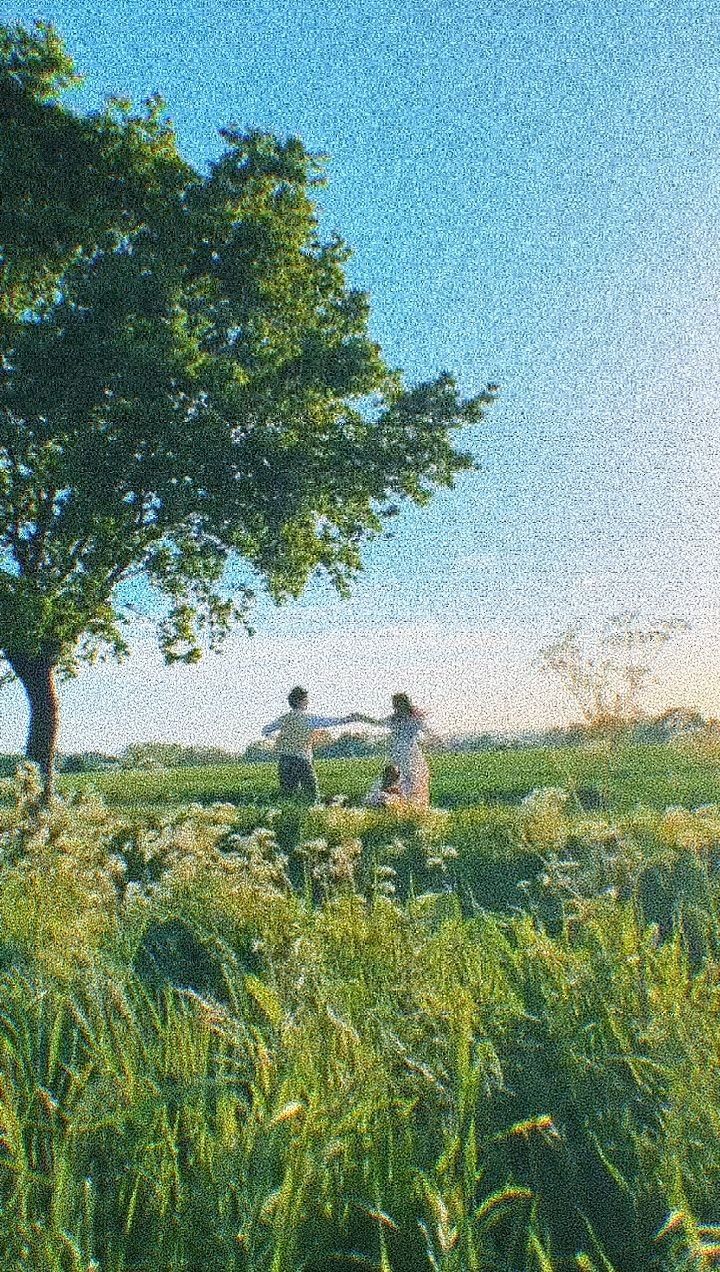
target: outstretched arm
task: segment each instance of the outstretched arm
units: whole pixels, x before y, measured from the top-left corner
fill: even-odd
[[[341,726],[358,721],[359,718],[356,712],[343,717],[328,717],[313,715],[309,715],[305,717],[308,724],[313,729],[331,728]]]
[[[360,713],[355,713],[353,717],[355,721],[364,723],[379,727],[389,727],[391,721],[391,717],[387,717],[379,719]]]
[[[261,731],[261,737],[267,737],[278,731],[284,718],[284,716],[263,727]]]

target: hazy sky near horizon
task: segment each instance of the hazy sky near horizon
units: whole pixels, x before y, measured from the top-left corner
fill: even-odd
[[[139,631],[130,665],[88,672],[64,691],[63,748],[111,745],[147,736],[239,744],[279,709],[289,684],[307,680],[318,708],[381,705],[392,688],[406,688],[442,727],[515,728],[574,713],[532,667],[538,649],[559,629],[631,608],[657,619],[678,614],[692,625],[665,659],[657,701],[678,699],[720,714],[718,561],[720,557],[720,461],[717,441],[720,400],[720,2],[637,0],[487,3],[366,0],[366,4],[133,0],[25,0],[0,8],[0,21],[50,19],[58,26],[87,81],[77,105],[91,107],[110,94],[164,94],[185,156],[201,166],[218,153],[217,126],[230,123],[299,134],[309,148],[329,154],[329,187],[320,194],[323,228],[352,244],[351,280],[371,292],[374,330],[389,361],[417,380],[449,369],[469,394],[491,379],[502,384],[502,398],[470,439],[482,467],[421,512],[410,510],[395,524],[395,538],[373,545],[351,602],[339,601],[321,584],[281,612],[261,601],[254,643],[239,637],[201,668],[164,670]],[[26,723],[24,698],[13,688],[3,691],[0,750],[21,745]]]

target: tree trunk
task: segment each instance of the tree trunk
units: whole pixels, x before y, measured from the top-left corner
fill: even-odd
[[[59,701],[55,679],[55,661],[47,655],[28,656],[8,654],[8,662],[25,689],[29,701],[30,715],[25,757],[39,766],[43,775],[45,800],[49,801],[53,792],[54,767],[59,729]]]

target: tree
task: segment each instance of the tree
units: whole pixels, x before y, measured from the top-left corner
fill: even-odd
[[[668,707],[660,714],[641,722],[638,728],[638,735],[643,741],[666,742],[673,739],[700,735],[706,732],[710,723],[704,715],[698,710],[682,706]]]
[[[223,153],[203,174],[182,159],[161,101],[152,98],[140,111],[117,99],[95,114],[75,114],[62,99],[78,78],[54,28],[39,23],[34,29],[0,28],[0,283],[0,652],[25,688],[31,710],[27,754],[44,768],[49,790],[58,729],[57,675],[72,674],[80,660],[124,651],[129,581],[144,579],[156,600],[149,607],[167,660],[195,661],[204,641],[214,647],[234,622],[246,623],[257,579],[277,602],[299,594],[311,575],[322,572],[344,593],[360,565],[363,542],[381,531],[403,498],[422,504],[473,462],[456,444],[457,429],[480,419],[495,390],[464,400],[449,375],[407,389],[368,334],[369,301],[345,282],[348,249],[340,239],[321,240],[313,194],[323,179],[322,165],[298,140],[222,129]]]
[[[314,752],[317,758],[337,759],[382,756],[387,752],[387,743],[385,739],[372,736],[364,732],[345,732],[337,737],[327,734],[325,740],[316,741],[314,745]]]
[[[642,697],[652,675],[652,661],[659,651],[685,624],[675,619],[648,626],[636,613],[624,613],[611,617],[595,632],[583,634],[571,628],[540,653],[540,666],[557,677],[578,706],[586,726],[596,731],[626,727],[638,721],[642,714]]]

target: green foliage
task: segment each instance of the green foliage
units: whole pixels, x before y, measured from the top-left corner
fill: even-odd
[[[12,801],[0,809],[0,1125],[0,1246],[8,1272],[108,1268],[121,1272],[153,1267],[272,1270],[374,1267],[390,1272],[535,1272],[649,1272],[714,1266],[720,1203],[718,1068],[707,1061],[717,1048],[719,808],[585,812],[560,786],[535,791],[522,804],[402,815],[389,810],[215,805],[111,809],[86,792],[45,808],[31,767],[21,770]],[[534,870],[512,907],[494,888],[500,863],[513,878],[513,853]],[[707,942],[698,948],[686,923],[689,911],[703,919]],[[650,872],[668,917],[651,912]]]
[[[260,575],[276,599],[297,595],[312,572],[324,571],[342,590],[360,563],[360,546],[406,498],[421,504],[471,462],[454,444],[457,428],[480,418],[492,392],[464,402],[449,375],[406,390],[368,334],[368,299],[345,283],[346,245],[320,238],[313,192],[324,179],[320,162],[297,139],[222,130],[224,149],[205,175],[182,160],[162,103],[152,98],[139,112],[120,99],[85,117],[66,107],[61,94],[75,81],[71,62],[51,26],[0,30],[0,181],[4,192],[0,223],[0,252],[4,301],[0,342],[0,648],[22,679],[22,658],[39,657],[66,670],[105,646],[122,653],[118,584],[142,574],[164,599],[157,630],[168,659],[196,660],[202,633],[213,645],[235,620],[246,621],[252,575]]]
[[[124,770],[167,769],[190,767],[205,767],[213,765],[237,763],[241,758],[240,753],[233,754],[218,748],[195,746],[187,746],[177,743],[148,742],[131,744],[125,747],[119,758],[119,762]]]
[[[2,753],[0,756],[0,777],[5,779],[13,777],[21,761],[21,756],[11,753]]]

